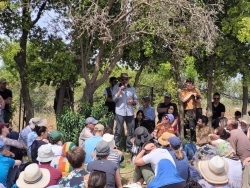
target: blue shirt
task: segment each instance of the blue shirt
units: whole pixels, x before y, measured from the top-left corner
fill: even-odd
[[[7,177],[9,170],[9,168],[14,166],[15,162],[15,160],[11,158],[3,156],[4,155],[0,154],[0,164],[1,168],[0,179],[0,183],[2,183],[6,188],[7,186]]]
[[[19,136],[18,141],[26,145],[27,147],[28,141],[28,134],[33,131],[32,130],[30,127],[31,126],[27,126],[20,132]]]
[[[123,89],[123,90],[118,98],[116,94],[118,93],[119,89],[121,86],[121,84],[117,85],[114,86],[112,92],[113,101],[114,101],[116,105],[115,110],[116,114],[123,116],[134,116],[134,106],[132,105],[130,105],[127,103],[131,98],[137,105],[138,101],[138,100],[135,89],[136,88],[132,87],[128,84],[127,88]]]
[[[175,155],[175,151],[173,150],[169,151],[169,152],[174,160],[176,165],[176,168],[180,177],[186,181],[187,181],[188,177],[188,160],[185,152],[183,151],[182,151],[184,154],[184,158],[182,160],[178,160]]]
[[[151,118],[149,119],[154,121],[155,119],[155,109],[149,105],[144,111],[144,107],[142,106],[140,106],[138,110],[142,110],[144,112],[144,116],[148,116],[146,117]]]
[[[86,165],[90,162],[94,160],[93,159],[90,154],[93,152],[96,147],[97,143],[102,140],[102,137],[100,136],[94,136],[92,137],[91,137],[84,142],[84,150],[86,153],[85,163]]]
[[[36,132],[34,131],[33,131],[29,133],[28,136],[27,144],[28,148],[27,152],[30,156],[31,152],[31,146],[33,142],[38,136]]]

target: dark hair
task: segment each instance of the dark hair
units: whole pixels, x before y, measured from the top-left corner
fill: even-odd
[[[242,113],[239,111],[235,111],[235,116],[240,116],[241,118]]]
[[[186,84],[188,82],[192,82],[190,83],[194,84],[194,80],[190,78],[187,78],[186,80]]]
[[[57,144],[60,140],[52,140],[51,136],[50,138],[49,136],[49,142],[53,145]]]
[[[230,137],[230,133],[225,130],[225,129],[221,127],[217,127],[219,128],[216,128],[217,132],[216,134],[220,136],[221,139],[226,140]]]
[[[25,162],[27,163],[23,163],[19,166],[19,170],[20,172],[24,171],[27,166],[33,163],[34,162]]]
[[[113,134],[113,130],[108,126],[107,125],[104,129],[104,135],[106,133]]]
[[[46,132],[47,128],[48,127],[35,125],[35,128],[34,129],[38,136],[41,136],[41,132],[42,133]]]
[[[140,125],[141,126],[145,127],[148,131],[149,135],[150,134],[154,131],[155,127],[155,121],[151,120],[144,120],[146,121],[142,121]]]
[[[204,115],[201,116],[197,119],[201,119],[202,123],[205,123],[207,126],[208,121],[208,117]]]
[[[220,98],[220,94],[217,92],[212,95],[214,96],[219,96]]]
[[[83,163],[84,163],[86,154],[84,150],[82,149],[84,148],[79,147],[75,146],[77,147],[74,147],[69,151],[66,153],[66,157],[68,160],[68,161],[73,168],[78,168],[82,167]]]
[[[174,110],[173,113],[174,117],[175,117],[179,114],[178,113],[175,108],[174,105],[170,105],[167,109],[167,113],[168,113],[168,109],[172,106]]]
[[[140,112],[142,115],[142,120],[140,121],[144,121],[143,120],[145,116],[144,117],[144,112],[142,110],[138,110],[136,114],[135,123],[135,129],[138,125],[138,121],[137,116]]]
[[[230,125],[231,125],[233,129],[237,129],[238,127],[238,122],[235,117],[231,118],[230,118],[227,123],[227,125],[230,119]]]
[[[144,117],[145,116],[143,111],[142,110],[138,110],[136,114],[136,117],[139,113],[143,113],[142,114],[143,119]]]
[[[197,182],[193,180],[189,180],[184,188],[202,188],[202,186]]]
[[[92,173],[91,171],[88,181],[88,188],[104,188],[106,185],[106,173],[101,171],[93,171]]]
[[[117,80],[117,78],[115,77],[110,77],[109,82],[114,82],[112,81]]]

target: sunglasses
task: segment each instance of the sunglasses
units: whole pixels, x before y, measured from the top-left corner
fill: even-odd
[[[214,98],[214,100],[219,100],[221,98]]]
[[[168,116],[164,116],[165,121],[166,120],[169,120]]]
[[[120,80],[124,81],[128,81],[128,78],[123,78]]]

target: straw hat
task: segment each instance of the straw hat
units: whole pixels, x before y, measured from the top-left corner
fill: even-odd
[[[158,138],[158,142],[163,146],[166,146],[170,144],[168,140],[169,138],[174,137],[175,137],[175,135],[171,133],[167,132],[164,132],[160,138]]]
[[[17,186],[20,188],[39,188],[46,187],[48,184],[50,180],[50,174],[49,170],[43,168],[39,168],[37,164],[33,163],[29,165],[25,168],[25,169],[19,176],[19,177],[16,182]]]
[[[226,162],[220,157],[218,156],[214,156],[212,159],[204,161],[199,161],[198,166],[200,172],[204,179],[210,183],[215,184],[224,184],[228,182],[228,176],[227,174],[228,170],[228,166]]]
[[[240,122],[244,122],[246,124],[250,124],[249,120],[249,116],[248,115],[244,115],[242,116],[244,117],[240,118],[239,119]]]

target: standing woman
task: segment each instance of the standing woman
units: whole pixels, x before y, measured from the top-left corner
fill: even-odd
[[[171,105],[168,107],[167,114],[172,114],[174,116],[174,120],[171,125],[173,127],[175,135],[176,134],[180,133],[179,132],[179,128],[178,126],[179,124],[179,120],[178,113],[179,112],[175,111],[175,109],[173,105]]]
[[[37,163],[39,162],[36,160],[38,153],[38,149],[40,146],[48,143],[47,137],[48,135],[48,131],[46,127],[44,126],[39,126],[35,125],[35,132],[36,132],[38,136],[33,142],[31,146],[31,154],[32,162]]]
[[[144,117],[144,112],[142,110],[138,110],[136,114],[136,118],[134,119],[135,123],[135,125],[134,130],[141,125],[141,123],[143,120],[145,116]]]

